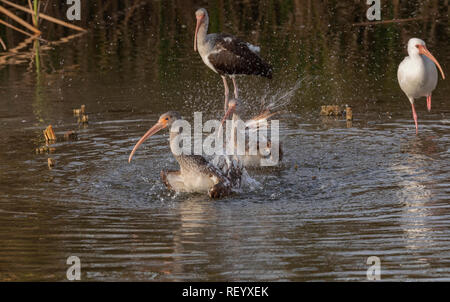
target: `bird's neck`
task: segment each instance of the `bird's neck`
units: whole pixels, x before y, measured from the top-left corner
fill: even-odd
[[[421,70],[422,70],[427,67],[425,67],[425,66],[428,60],[426,59],[429,59],[425,56],[417,53],[410,56],[411,61],[415,63],[412,64],[414,65],[416,69]]]
[[[419,53],[420,52],[414,51],[410,51],[408,54],[411,59],[414,60],[423,60],[423,58],[424,56]]]
[[[179,142],[180,138],[177,137],[182,133],[179,131],[172,131],[172,128],[171,131],[169,133],[169,137],[170,147],[171,151],[174,155],[175,156],[179,155]]]
[[[197,33],[197,47],[200,49],[206,42],[206,38],[208,30],[209,21],[208,18],[205,18],[204,22],[201,24]]]
[[[170,145],[170,149],[176,161],[181,165],[183,161],[183,157],[187,155],[183,153],[183,149],[180,145],[180,139],[182,142],[182,131],[170,131],[169,138]]]

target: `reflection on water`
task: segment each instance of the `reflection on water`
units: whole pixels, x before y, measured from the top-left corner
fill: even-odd
[[[251,171],[251,175],[262,184],[261,188],[216,201],[194,194],[176,194],[167,191],[159,178],[160,170],[175,168],[176,163],[169,151],[167,134],[157,134],[142,147],[132,164],[127,163],[128,154],[137,140],[163,111],[178,110],[190,121],[194,111],[203,111],[205,119],[220,118],[223,104],[223,88],[219,77],[205,67],[200,58],[193,50],[194,11],[203,1],[140,1],[128,9],[122,1],[85,1],[80,25],[90,30],[87,34],[79,35],[51,24],[42,24],[49,45],[11,35],[4,40],[13,51],[0,54],[0,216],[0,280],[66,280],[66,258],[75,254],[82,259],[82,280],[234,281],[239,280],[365,280],[368,256],[377,256],[381,258],[382,280],[449,280],[450,254],[449,237],[450,155],[448,81],[440,81],[433,95],[433,110],[427,113],[424,99],[418,100],[419,135],[415,136],[409,103],[396,82],[397,65],[406,54],[405,44],[411,36],[422,37],[443,67],[450,66],[449,49],[448,5],[438,1],[394,1],[383,4],[383,18],[414,19],[406,22],[367,26],[352,26],[365,20],[365,0],[351,6],[323,1],[220,1],[209,7],[212,31],[232,32],[261,47],[263,54],[275,67],[274,79],[238,78],[246,111],[249,116],[262,101],[269,102],[293,92],[280,123],[284,155],[283,164],[279,169]],[[53,146],[56,152],[37,154],[33,151],[44,144],[42,130],[50,123],[60,139],[67,130],[76,130],[78,139],[67,141],[59,139]],[[319,117],[320,105],[336,104],[353,106],[354,120],[350,125],[343,119]],[[80,127],[72,111],[86,104],[90,123]],[[49,8],[48,14],[61,18],[64,6],[59,2]],[[47,166],[48,156],[57,163],[50,171]]]
[[[434,238],[438,231],[432,227],[439,227],[434,223],[430,225],[429,220],[435,218],[430,205],[433,199],[432,192],[426,184],[430,181],[426,171],[421,166],[427,159],[426,155],[421,156],[415,153],[405,165],[399,165],[392,168],[402,180],[399,183],[400,189],[397,194],[400,202],[403,204],[403,214],[401,218],[401,226],[405,235],[405,248],[412,254],[418,256],[415,260],[402,265],[402,267],[406,269],[427,271],[430,268],[429,257],[420,257],[421,253],[432,253],[436,245]]]

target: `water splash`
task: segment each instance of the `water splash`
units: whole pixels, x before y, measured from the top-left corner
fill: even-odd
[[[292,87],[288,88],[281,88],[277,89],[274,94],[271,94],[271,91],[266,91],[264,95],[261,97],[260,104],[261,107],[260,112],[262,112],[266,110],[273,111],[285,108],[289,105],[296,93],[302,86],[303,82],[311,82],[311,75],[303,78],[299,78]]]
[[[238,156],[233,156],[227,155],[224,153],[215,156],[211,161],[211,163],[221,170],[224,175],[231,181],[233,191],[240,192],[244,189],[248,189],[251,191],[261,187],[260,183],[249,175],[245,167],[244,167],[242,159]]]

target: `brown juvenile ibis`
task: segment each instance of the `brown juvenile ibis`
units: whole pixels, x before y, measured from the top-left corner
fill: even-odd
[[[272,79],[272,66],[264,61],[259,55],[260,48],[231,35],[223,33],[219,33],[207,34],[209,21],[209,17],[206,9],[200,8],[195,13],[197,21],[195,32],[194,45],[194,51],[198,51],[204,63],[211,69],[222,77],[225,90],[225,111],[227,110],[228,104],[229,91],[226,76],[231,77],[234,87],[234,97],[238,99],[238,88],[236,83],[235,76],[240,75],[258,75]]]
[[[217,167],[212,162],[208,162],[205,158],[199,155],[191,155],[179,154],[172,149],[173,142],[180,133],[181,128],[171,127],[173,123],[181,118],[178,112],[170,111],[160,116],[156,124],[145,133],[135,145],[129,157],[129,162],[131,162],[133,156],[140,145],[157,132],[165,128],[170,127],[170,142],[171,150],[180,167],[179,171],[161,171],[161,177],[163,182],[169,190],[180,192],[207,192],[211,198],[217,198],[226,196],[232,193],[233,186],[239,185],[242,176],[243,168],[237,165],[231,165],[223,169]]]

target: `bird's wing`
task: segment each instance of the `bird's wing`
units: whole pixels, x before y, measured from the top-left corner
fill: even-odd
[[[397,73],[397,78],[400,85],[401,87],[402,85],[406,79],[406,77],[405,70],[406,72],[406,67],[409,57],[406,57],[399,65]]]
[[[221,34],[216,34],[214,37],[215,46],[226,50],[236,55],[245,55],[249,56],[252,54],[256,54],[260,52],[260,48],[242,40],[232,35],[223,33]]]
[[[199,155],[185,155],[180,160],[184,161],[183,167],[196,172],[203,174],[208,175],[213,179],[214,183],[222,182],[226,183],[228,181],[227,179],[220,169],[216,167],[213,163],[207,161],[203,156]]]
[[[425,68],[419,68],[422,66],[417,67],[410,57],[406,57],[401,63],[398,68],[397,75],[399,86],[408,97],[409,98],[416,98],[427,95],[427,90],[429,90],[427,83],[428,79]],[[437,81],[437,70],[436,72],[436,83]],[[434,87],[431,84],[430,87]]]
[[[262,60],[258,54],[259,48],[241,40],[231,35],[225,34],[216,34],[213,39],[214,43],[214,47],[208,57],[208,58],[211,63],[219,72],[231,75],[236,74],[252,74],[265,76],[270,78],[272,73],[272,66]]]

